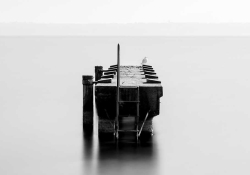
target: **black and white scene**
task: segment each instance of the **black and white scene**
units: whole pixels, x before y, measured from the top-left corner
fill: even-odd
[[[208,1],[202,0],[133,0],[95,0],[91,1],[81,0],[0,0],[0,175],[168,175],[250,175],[250,140],[248,139],[250,118],[250,68],[250,2],[246,0],[212,0]]]

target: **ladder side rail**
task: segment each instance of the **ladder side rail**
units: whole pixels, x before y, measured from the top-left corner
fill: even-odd
[[[139,116],[139,105],[141,104],[137,103],[137,118],[136,123],[137,121],[136,125],[137,123],[137,128],[136,129],[138,130]],[[137,101],[140,101],[139,92],[139,87],[138,85],[137,94]]]
[[[139,105],[141,104],[137,103],[137,105],[136,103],[137,107],[136,122],[136,132],[137,130],[136,136],[138,142],[139,132],[139,126],[138,128],[139,120]],[[139,85],[137,88],[137,101],[140,101],[139,92]]]

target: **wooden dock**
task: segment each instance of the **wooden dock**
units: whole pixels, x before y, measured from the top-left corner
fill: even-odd
[[[155,116],[159,115],[160,107],[160,99],[163,95],[163,89],[156,73],[152,66],[148,65],[132,66],[133,65],[124,66],[120,66],[120,47],[118,43],[117,56],[117,65],[111,65],[107,70],[103,70],[103,66],[95,66],[95,81],[93,81],[93,76],[88,76],[90,75],[83,76],[83,124],[93,126],[93,84],[95,84],[95,101],[98,118],[98,129],[99,133],[113,133],[118,140],[121,133],[135,133],[137,140],[142,132],[153,133],[153,128],[152,121]]]
[[[153,132],[152,124],[152,120],[155,116],[159,115],[160,105],[160,99],[163,95],[163,89],[161,83],[152,67],[144,65],[146,66],[120,66],[120,105],[120,110],[121,116],[126,116],[121,118],[121,121],[126,121],[121,125],[126,125],[125,127],[129,128],[129,121],[133,122],[134,118],[132,117],[137,115],[136,104],[130,103],[128,101],[136,101],[137,93],[136,88],[131,87],[138,87],[139,97],[138,101],[139,103],[139,117],[138,126],[140,130],[147,114],[149,110],[150,111],[142,129],[143,132]],[[95,88],[95,94],[96,108],[99,120],[99,132],[114,132],[114,128],[116,116],[117,88],[117,79],[116,66],[110,66],[107,71],[103,71],[103,74],[97,84]],[[145,78],[150,74],[153,78]],[[108,78],[105,76],[107,75],[111,76]],[[151,74],[147,73],[150,72]]]

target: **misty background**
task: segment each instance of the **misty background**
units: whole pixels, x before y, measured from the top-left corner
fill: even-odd
[[[246,0],[238,0],[237,2],[233,0],[212,0],[208,1],[202,0],[191,0],[187,1],[183,0],[170,1],[158,0],[153,1],[149,0],[124,1],[120,0],[93,0],[95,1],[75,0],[70,1],[62,0],[35,0],[31,1],[27,0],[10,0],[12,1],[2,0],[0,3],[0,36],[11,35],[71,35],[94,36],[187,36],[249,36],[250,22],[250,13],[248,9],[250,2]]]
[[[121,24],[117,23],[109,24],[110,23],[104,24],[58,24],[50,23],[52,24],[30,23],[0,23],[0,36],[65,36],[250,36],[250,23],[185,23],[131,23]]]

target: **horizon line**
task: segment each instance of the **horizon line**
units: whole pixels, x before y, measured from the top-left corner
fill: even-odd
[[[103,25],[114,24],[118,25],[135,24],[250,24],[250,22],[138,22],[120,23],[91,23],[70,23],[54,22],[53,23],[49,22],[45,23],[47,22],[0,22],[0,24],[65,24],[82,25],[100,25],[105,24]]]

